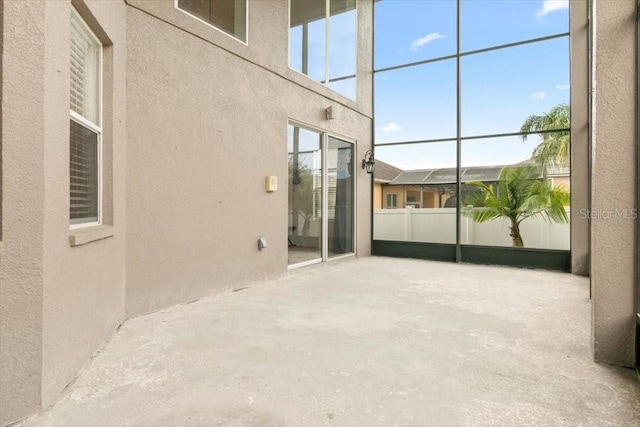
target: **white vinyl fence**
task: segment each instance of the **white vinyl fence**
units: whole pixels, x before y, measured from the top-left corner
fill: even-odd
[[[404,209],[390,209],[374,210],[374,240],[385,240],[442,243],[455,243],[456,237],[456,217],[455,208],[427,208],[423,209],[408,208]],[[524,247],[550,249],[569,250],[570,244],[570,224],[563,224],[551,223],[542,217],[535,217],[524,220],[520,226]],[[461,216],[461,243],[490,246],[512,246],[509,227],[510,223],[507,219],[501,218],[483,223],[476,223],[470,218]],[[571,214],[567,207],[567,215]]]

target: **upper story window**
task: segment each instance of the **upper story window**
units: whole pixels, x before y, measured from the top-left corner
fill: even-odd
[[[247,39],[247,0],[176,0],[176,4],[178,8],[226,33],[243,42],[246,43]]]
[[[357,23],[356,16],[356,0],[290,0],[289,62],[290,67],[314,79],[336,91],[352,99],[356,99],[356,72],[357,52],[356,45],[357,41],[356,32]]]
[[[102,44],[72,7],[71,12],[70,56],[70,224],[92,225],[100,223],[101,185],[101,171],[100,158],[102,129],[101,125],[102,103],[101,97],[102,77]]]

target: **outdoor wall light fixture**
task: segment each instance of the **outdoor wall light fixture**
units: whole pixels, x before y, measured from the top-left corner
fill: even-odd
[[[375,165],[375,161],[374,156],[372,150],[369,150],[365,152],[364,158],[362,162],[362,168],[366,170],[366,172],[370,174],[373,173]]]

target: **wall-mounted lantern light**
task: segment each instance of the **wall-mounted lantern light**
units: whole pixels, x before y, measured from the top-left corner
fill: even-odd
[[[365,152],[364,158],[362,162],[362,168],[366,170],[366,172],[370,174],[373,173],[375,165],[375,161],[372,150],[369,150]]]

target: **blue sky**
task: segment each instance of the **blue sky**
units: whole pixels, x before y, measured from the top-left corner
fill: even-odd
[[[569,103],[569,39],[563,38],[462,57],[462,133],[464,137],[518,131],[523,121],[531,114],[541,114],[560,103]],[[456,60],[448,60],[376,74],[376,143],[456,137]],[[454,54],[456,49],[456,0],[384,0],[376,3],[376,69]],[[568,0],[463,0],[462,5],[462,52],[551,35],[568,31]],[[534,135],[525,143],[518,137],[463,141],[463,166],[515,163],[527,159],[539,141]],[[404,169],[456,166],[455,142],[376,148],[376,157]]]
[[[357,21],[355,8],[332,16],[329,21],[330,35],[328,55],[328,78],[332,79],[356,74],[357,51],[356,46],[356,35]],[[327,52],[326,45],[326,19],[318,19],[309,23],[308,32],[308,45],[308,75],[315,80],[323,81],[327,78],[325,64]],[[302,31],[302,25],[290,29],[290,65],[293,69],[302,72],[302,54],[303,50]],[[328,85],[334,90],[355,100],[356,95],[355,78],[333,82]]]

